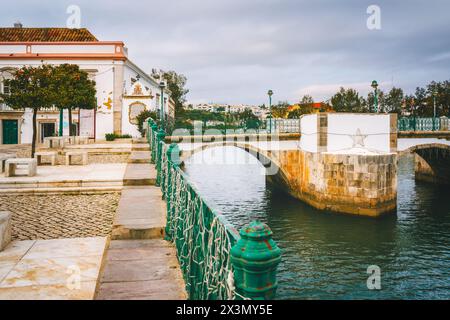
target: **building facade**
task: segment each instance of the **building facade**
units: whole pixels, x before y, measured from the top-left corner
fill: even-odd
[[[58,65],[63,63],[76,64],[89,74],[90,78],[96,82],[97,98],[97,108],[93,110],[73,110],[73,121],[79,134],[102,140],[106,133],[129,134],[135,137],[140,136],[136,123],[136,116],[144,110],[159,111],[163,102],[166,116],[174,117],[174,105],[168,90],[161,88],[159,82],[146,73],[129,59],[127,49],[122,41],[100,41],[86,29],[48,28],[24,28],[17,26],[13,28],[0,28],[0,92],[5,93],[10,91],[3,80],[12,78],[16,70],[24,66],[38,66],[44,64]],[[32,143],[32,111],[28,109],[13,110],[0,102],[0,144],[11,144]],[[62,124],[59,109],[39,110],[37,122],[38,142],[42,142],[45,137],[58,135],[61,125],[65,136],[69,134],[68,113],[64,111]]]

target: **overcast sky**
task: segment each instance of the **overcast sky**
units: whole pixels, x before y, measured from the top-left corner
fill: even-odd
[[[40,0],[16,0],[1,3],[0,19],[2,26],[10,26],[19,19],[25,27],[65,27],[68,16],[65,11],[69,5],[78,5],[81,9],[81,26],[87,28],[100,40],[122,40],[128,46],[130,59],[149,73],[153,67],[176,71],[188,77],[189,102],[206,102],[261,104],[266,102],[266,93],[269,88],[275,92],[274,99],[295,102],[304,94],[311,94],[316,101],[328,99],[340,86],[357,88],[364,95],[369,90],[371,81],[376,78],[384,90],[389,90],[393,85],[412,92],[416,86],[423,86],[432,80],[450,80],[450,0],[370,0],[285,0],[175,0],[153,1],[74,0],[68,1]],[[381,30],[368,30],[367,25],[367,7],[374,4],[381,8]]]

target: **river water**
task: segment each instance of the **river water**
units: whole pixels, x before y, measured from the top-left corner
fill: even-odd
[[[351,216],[319,211],[293,198],[266,184],[261,165],[246,152],[233,147],[211,148],[194,155],[186,164],[185,170],[206,200],[226,216],[229,221],[238,229],[252,220],[259,220],[268,224],[274,233],[274,239],[282,250],[282,261],[279,267],[277,299],[450,299],[450,189],[414,181],[414,157],[405,155],[399,158],[398,195],[398,213],[379,219]],[[381,271],[381,290],[371,290],[367,289],[368,267],[377,265]]]

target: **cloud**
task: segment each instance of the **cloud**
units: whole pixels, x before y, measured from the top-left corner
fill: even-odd
[[[355,83],[342,83],[326,84],[312,85],[302,88],[295,92],[295,96],[301,97],[305,95],[311,95],[315,101],[323,101],[327,100],[332,97],[335,93],[339,91],[341,87],[348,89],[354,89],[364,96],[365,96],[374,89],[371,88],[371,82],[359,82]],[[387,81],[379,82],[379,89],[383,91],[389,91],[392,87],[392,82]]]
[[[196,0],[136,1],[132,3],[104,0],[65,0],[56,2],[51,0],[17,0],[4,3],[0,14],[0,20],[9,26],[19,19],[27,26],[65,26],[67,17],[66,8],[73,3],[79,5],[82,13],[82,26],[87,27],[101,40],[123,40],[128,47],[130,58],[143,69],[149,71],[153,68],[171,69],[187,75],[190,92],[187,100],[258,104],[266,101],[266,93],[269,88],[275,91],[274,99],[297,101],[301,94],[308,93],[325,100],[336,87],[353,85],[364,92],[372,79],[396,79],[387,82],[403,88],[408,92],[431,81],[448,79],[450,43],[449,0],[376,1],[381,8],[382,30],[372,32],[366,28],[367,8],[374,1],[364,0],[350,0],[342,1],[320,0],[311,1],[301,0],[216,0],[212,1]]]

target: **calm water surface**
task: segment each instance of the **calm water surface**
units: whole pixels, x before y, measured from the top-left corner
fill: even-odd
[[[279,287],[276,298],[283,299],[450,299],[450,189],[422,183],[416,183],[414,179],[414,162],[411,156],[403,156],[399,162],[398,213],[381,219],[363,218],[318,211],[266,184],[261,165],[242,150],[231,147],[210,149],[195,155],[186,166],[186,171],[206,199],[225,215],[238,228],[251,221],[258,219],[268,224],[274,232],[274,237],[283,253],[278,275]],[[367,290],[367,267],[374,264],[381,268],[382,291]],[[223,154],[229,159],[223,163]]]

